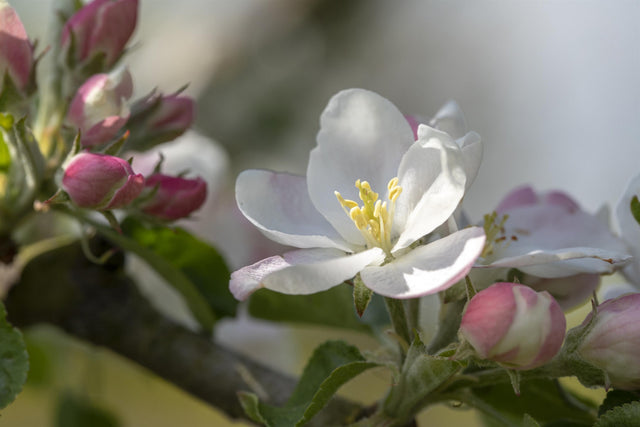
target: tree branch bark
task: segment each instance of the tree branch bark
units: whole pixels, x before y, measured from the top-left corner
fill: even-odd
[[[106,347],[134,361],[224,412],[230,417],[247,419],[236,395],[237,391],[251,389],[240,372],[247,372],[267,392],[270,404],[283,405],[297,384],[295,379],[277,372],[215,343],[209,337],[200,335],[173,322],[158,313],[137,290],[133,282],[122,270],[123,256],[115,256],[105,265],[100,266],[87,261],[77,243],[41,255],[25,267],[20,282],[12,288],[5,302],[10,320],[15,326],[24,327],[45,322],[61,328],[71,335],[99,346]],[[345,399],[335,398],[313,421],[311,425],[343,425],[362,411],[362,407]]]

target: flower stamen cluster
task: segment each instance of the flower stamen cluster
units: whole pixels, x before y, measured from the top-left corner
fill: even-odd
[[[396,201],[402,192],[402,187],[398,185],[399,181],[398,177],[394,177],[389,182],[387,186],[388,191],[387,196],[388,202],[379,199],[379,194],[373,191],[368,181],[362,181],[359,179],[354,183],[359,192],[359,197],[363,203],[362,207],[356,202],[345,198],[337,191],[333,192],[347,214],[352,220],[365,239],[369,248],[374,247],[379,247],[384,250],[387,255],[390,255],[392,247],[391,240],[391,232],[393,224],[393,218]]]

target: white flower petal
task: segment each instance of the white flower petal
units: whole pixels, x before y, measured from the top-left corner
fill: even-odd
[[[308,186],[311,199],[315,206],[347,241],[361,245],[365,244],[362,236],[337,200],[334,192],[338,190],[344,198],[359,201],[358,192],[354,184],[359,179],[369,182],[373,190],[383,198],[386,194],[388,182],[396,175],[401,158],[414,141],[412,130],[404,117],[394,105],[384,98],[372,92],[360,89],[353,89],[340,92],[332,98],[321,116],[321,127],[317,137],[318,146],[311,151],[307,173]]]
[[[350,246],[343,240],[326,220],[315,208],[309,199],[305,178],[300,176],[261,170],[246,170],[239,175],[236,184],[236,197],[239,208],[245,216],[269,238],[279,243],[301,248],[322,247],[330,247],[351,251]]]
[[[467,132],[467,126],[465,118],[461,109],[455,100],[449,100],[436,114],[429,123],[429,126],[445,132],[450,135],[454,139],[462,138]]]
[[[611,273],[629,260],[631,256],[623,252],[614,252],[598,248],[584,247],[573,247],[553,250],[536,250],[519,255],[500,259],[487,265],[476,265],[476,267],[484,267],[493,268],[498,267],[517,268],[526,273],[544,278],[554,278],[570,276],[582,273],[589,273],[602,274]]]
[[[466,188],[468,189],[474,181],[478,173],[483,155],[483,145],[480,136],[474,132],[469,132],[463,138],[456,140],[457,144],[461,147],[463,159],[464,168],[466,176]]]
[[[350,255],[344,253],[337,250],[325,249],[296,251],[285,255],[285,259],[290,265],[269,274],[262,281],[263,286],[269,289],[286,294],[310,294],[326,290],[351,278],[368,265],[373,264],[380,264],[385,258],[384,252],[378,248],[373,248],[365,251]]]
[[[399,184],[403,190],[396,203],[393,228],[394,234],[401,233],[393,249],[395,251],[405,248],[443,223],[453,214],[464,193],[465,187],[465,176],[461,151],[455,142],[446,134],[424,125],[419,126],[419,138],[404,155],[398,169]]]
[[[230,279],[229,288],[234,297],[239,300],[244,300],[255,291],[262,287],[261,281],[269,274],[286,267],[290,265],[280,256],[272,256],[251,265],[242,268],[232,273]]]
[[[463,278],[469,271],[484,247],[485,237],[483,229],[478,227],[473,227],[459,231],[448,236],[412,250],[388,264],[380,267],[368,267],[361,271],[361,277],[367,287],[382,295],[400,299],[417,297],[438,292],[447,288]]]

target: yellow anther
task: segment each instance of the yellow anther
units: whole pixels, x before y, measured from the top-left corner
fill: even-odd
[[[390,192],[393,188],[394,188],[398,187],[398,183],[399,181],[398,177],[393,177],[389,182],[387,187]]]
[[[359,197],[362,202],[362,206],[352,200],[344,199],[338,191],[333,192],[338,200],[365,239],[369,247],[376,246],[381,248],[389,254],[392,248],[391,239],[391,232],[395,202],[401,193],[403,189],[398,185],[399,181],[397,177],[390,180],[388,184],[388,200],[390,205],[385,201],[379,200],[379,194],[373,191],[368,181],[356,180],[355,185],[359,192]]]

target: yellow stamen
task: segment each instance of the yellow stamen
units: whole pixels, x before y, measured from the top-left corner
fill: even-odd
[[[356,180],[355,185],[359,192],[359,197],[362,202],[362,206],[352,200],[344,199],[338,191],[333,192],[345,211],[352,220],[365,239],[369,247],[376,246],[381,248],[389,255],[392,248],[391,239],[391,234],[394,210],[396,201],[402,192],[402,187],[398,186],[400,180],[396,177],[389,181],[387,188],[388,190],[387,196],[388,202],[379,200],[379,194],[374,192],[371,188],[370,184],[366,181]]]

